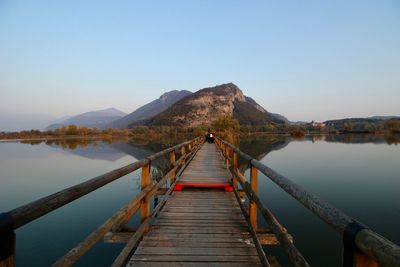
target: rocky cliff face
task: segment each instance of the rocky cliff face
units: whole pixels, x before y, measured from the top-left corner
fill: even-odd
[[[176,126],[193,127],[204,123],[208,124],[222,116],[228,115],[238,119],[241,124],[263,125],[274,120],[267,111],[250,98],[245,96],[241,90],[234,83],[228,83],[200,90],[182,99],[163,112],[144,122],[144,124],[151,125],[167,125]]]

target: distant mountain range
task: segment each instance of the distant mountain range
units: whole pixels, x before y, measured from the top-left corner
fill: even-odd
[[[268,112],[250,97],[245,96],[238,86],[232,83],[228,83],[213,87],[205,88],[183,98],[164,111],[149,119],[138,122],[130,126],[138,125],[142,124],[147,125],[164,125],[190,127],[209,123],[224,115],[228,115],[238,119],[241,124],[261,125],[272,122],[277,123],[286,123],[287,119],[281,115]]]
[[[80,126],[95,127],[99,129],[104,129],[109,127],[116,128],[130,128],[139,125],[162,125],[188,127],[192,127],[203,124],[208,124],[215,120],[221,116],[226,115],[232,116],[239,120],[240,124],[245,125],[262,125],[270,123],[300,125],[308,123],[306,122],[291,122],[283,115],[267,111],[252,98],[243,94],[240,88],[232,83],[227,83],[199,90],[194,93],[186,90],[175,90],[167,92],[162,95],[157,99],[140,107],[131,113],[127,114],[115,108],[111,108],[83,113],[75,116],[66,117],[56,120],[53,118],[41,118],[41,121],[31,118],[26,120],[22,124],[19,119],[14,119],[12,123],[4,118],[0,118],[1,131],[31,129],[44,129],[47,122],[47,130],[53,130],[62,126],[74,124]],[[337,125],[345,122],[352,121],[399,119],[399,116],[374,116],[366,118],[352,118],[337,120],[330,120],[324,123],[328,125]],[[52,124],[48,125],[50,120]]]
[[[289,120],[282,115],[268,112],[253,99],[243,94],[239,87],[232,83],[230,83],[202,89],[194,93],[186,90],[175,90],[165,93],[155,100],[137,109],[130,114],[126,114],[121,111],[112,108],[110,109],[88,112],[74,116],[48,126],[46,130],[52,130],[62,126],[73,124],[102,129],[110,127],[115,128],[130,128],[137,125],[161,125],[191,127],[202,124],[208,124],[213,121],[224,115],[228,115],[238,119],[241,124],[260,125],[270,123],[289,123]]]
[[[49,125],[45,130],[52,130],[64,126],[70,125],[72,124],[80,126],[93,127],[97,128],[102,129],[106,128],[110,123],[123,117],[127,114],[123,112],[114,108],[109,108],[107,109],[88,112],[71,117],[60,122]]]
[[[141,121],[148,119],[167,109],[178,101],[187,96],[192,94],[192,92],[185,90],[177,91],[179,90],[172,90],[174,91],[167,92],[162,95],[157,99],[137,109],[131,113],[121,118],[110,123],[109,126],[115,128],[126,128],[135,123]]]

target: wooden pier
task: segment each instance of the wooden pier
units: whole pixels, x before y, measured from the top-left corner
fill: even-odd
[[[292,237],[258,196],[258,174],[262,173],[337,232],[343,237],[343,267],[351,267],[400,266],[400,247],[386,239],[310,192],[223,140],[218,138],[212,144],[204,143],[203,138],[197,138],[169,148],[125,166],[4,213],[0,213],[0,267],[15,266],[16,229],[93,191],[141,168],[141,190],[135,197],[78,244],[58,260],[53,266],[70,266],[74,264],[98,242],[117,243],[126,244],[111,266],[274,266],[276,263],[266,256],[263,245],[280,245],[294,266],[310,266],[295,245],[295,237]],[[169,169],[159,181],[152,178],[152,163],[157,160],[165,160],[169,162]],[[238,167],[238,158],[248,162],[250,170],[249,177],[245,176]],[[127,224],[136,213],[140,213],[141,222],[138,227],[132,228]],[[257,225],[257,211],[268,225],[268,229],[259,229]],[[151,199],[155,199],[153,210],[151,206]]]
[[[248,228],[246,219],[232,190],[224,190],[231,187],[231,176],[225,165],[215,145],[206,143],[197,153],[178,179],[176,188],[180,183],[184,190],[173,192],[148,233],[143,238],[128,264],[130,266],[208,266],[212,265],[225,266],[257,266],[261,264],[257,251]]]

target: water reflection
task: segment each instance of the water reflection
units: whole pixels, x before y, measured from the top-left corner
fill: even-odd
[[[260,159],[267,155],[270,151],[279,150],[283,148],[293,141],[300,141],[321,142],[319,141],[353,144],[358,144],[369,143],[380,144],[397,145],[400,141],[400,135],[380,135],[358,134],[345,134],[337,135],[331,134],[333,135],[310,135],[299,138],[283,135],[275,135],[259,137],[249,137],[240,139],[240,143],[239,146],[241,150],[255,158]]]
[[[344,134],[342,135],[327,135],[325,139],[326,142],[337,142],[342,143],[357,144],[368,143],[383,144],[385,143],[389,145],[395,144],[396,146],[400,141],[400,135],[379,135],[357,134]]]
[[[297,138],[285,135],[276,135],[257,137],[248,137],[240,139],[236,145],[245,153],[258,160],[261,160],[267,156],[270,152],[280,150],[286,147],[292,142],[313,142],[311,143],[320,142],[336,143],[355,144],[362,144],[367,143],[380,144],[397,145],[400,141],[400,135],[380,135],[358,134],[342,134],[340,135],[310,135],[299,138]],[[238,164],[241,171],[245,171],[249,168],[249,164],[242,159],[239,158]]]
[[[400,203],[398,191],[400,186],[399,151],[397,145],[400,140],[399,136],[354,135],[318,135],[295,138],[281,135],[241,138],[237,143],[241,150],[288,177],[308,190],[321,196],[321,197],[395,242],[399,243]],[[8,210],[100,174],[125,165],[171,146],[184,140],[165,139],[155,141],[130,139],[116,140],[101,140],[63,139],[65,140],[25,141],[18,143],[0,143],[0,205],[4,211]],[[25,227],[18,231],[17,249],[19,257],[18,262],[20,266],[41,265],[49,265],[103,222],[114,212],[140,191],[140,171],[129,175]],[[341,245],[340,236],[310,213],[264,176],[260,174],[259,181],[259,193],[261,198],[295,238],[296,245],[313,266],[340,266]],[[78,265],[109,266],[122,247],[110,247],[100,243]],[[168,157],[152,162],[155,177],[161,176],[168,165]],[[268,248],[269,253],[277,255],[282,266],[288,266],[286,259],[272,248]],[[63,240],[49,250],[44,250],[52,240]],[[246,171],[248,162],[239,161],[241,171]],[[264,227],[263,220],[259,218],[260,227]],[[344,145],[346,144],[366,144],[364,145]]]
[[[124,139],[108,139],[104,140],[82,139],[37,140],[25,140],[20,142],[24,144],[37,145],[43,143],[55,149],[61,149],[66,152],[72,154],[90,159],[97,159],[115,162],[127,155],[132,156],[137,159],[142,159],[164,149],[184,141],[180,139],[164,138],[159,140],[131,139],[126,138]],[[312,135],[296,138],[285,135],[276,135],[253,137],[248,137],[236,139],[235,144],[240,150],[256,159],[260,160],[266,157],[270,152],[280,150],[286,147],[292,142],[322,142],[335,143],[358,144],[369,143],[380,144],[397,145],[400,141],[400,135],[381,135],[359,134],[347,134],[333,135]],[[160,173],[165,173],[168,167],[167,159],[162,159],[152,164]],[[249,167],[249,163],[240,158],[238,159],[239,169],[244,173]]]
[[[39,145],[43,143],[55,149],[61,149],[69,153],[88,158],[95,159],[101,159],[115,161],[122,157],[116,157],[117,154],[130,155],[136,158],[140,159],[187,140],[175,139],[166,139],[156,140],[130,139],[129,138],[123,139],[103,139],[99,140],[93,139],[81,139],[75,138],[73,139],[61,139],[39,140],[26,140],[18,141],[22,144]],[[106,154],[111,154],[111,157],[103,156]]]
[[[46,140],[24,140],[19,142],[23,144],[38,145],[44,143],[53,148],[60,148],[70,153],[84,157],[95,159],[101,159],[115,161],[125,155],[130,155],[138,159],[146,157],[161,150],[184,141],[179,139],[165,138],[158,140],[132,139],[127,138],[123,139],[106,139],[102,140],[88,139],[68,139]],[[320,142],[320,141],[353,144],[371,143],[380,144],[397,145],[400,141],[400,135],[381,135],[359,134],[345,134],[337,135],[334,134],[330,135],[312,135],[296,138],[285,135],[276,135],[253,137],[246,137],[237,139],[235,143],[242,151],[259,160],[263,158],[268,154],[273,151],[279,150],[285,147],[291,142],[295,141],[297,142],[301,141]],[[107,154],[111,155],[110,157],[104,156]]]

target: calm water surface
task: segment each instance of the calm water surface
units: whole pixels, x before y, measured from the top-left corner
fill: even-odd
[[[353,136],[310,137],[295,140],[282,137],[254,138],[240,140],[241,149],[310,191],[317,194],[356,219],[368,225],[374,230],[398,244],[400,243],[400,160],[400,147],[394,139],[359,135]],[[167,147],[161,143],[143,144],[134,141],[109,143],[105,142],[67,142],[40,142],[32,143],[6,142],[0,143],[0,211],[6,211],[111,170],[126,165]],[[140,172],[134,172],[17,230],[17,265],[22,266],[48,266],[59,258],[100,225],[111,215],[139,192],[140,182]],[[341,261],[341,237],[334,231],[304,208],[267,178],[260,174],[259,181],[260,196],[294,237],[296,245],[312,266],[339,266]],[[123,246],[119,245],[99,243],[81,259],[78,265],[109,266]],[[290,266],[281,250],[275,247],[265,247],[268,254],[275,255],[283,266]],[[245,161],[240,166],[248,174]],[[138,224],[138,219],[134,218],[130,224]],[[259,217],[259,225],[264,226],[263,220]]]

